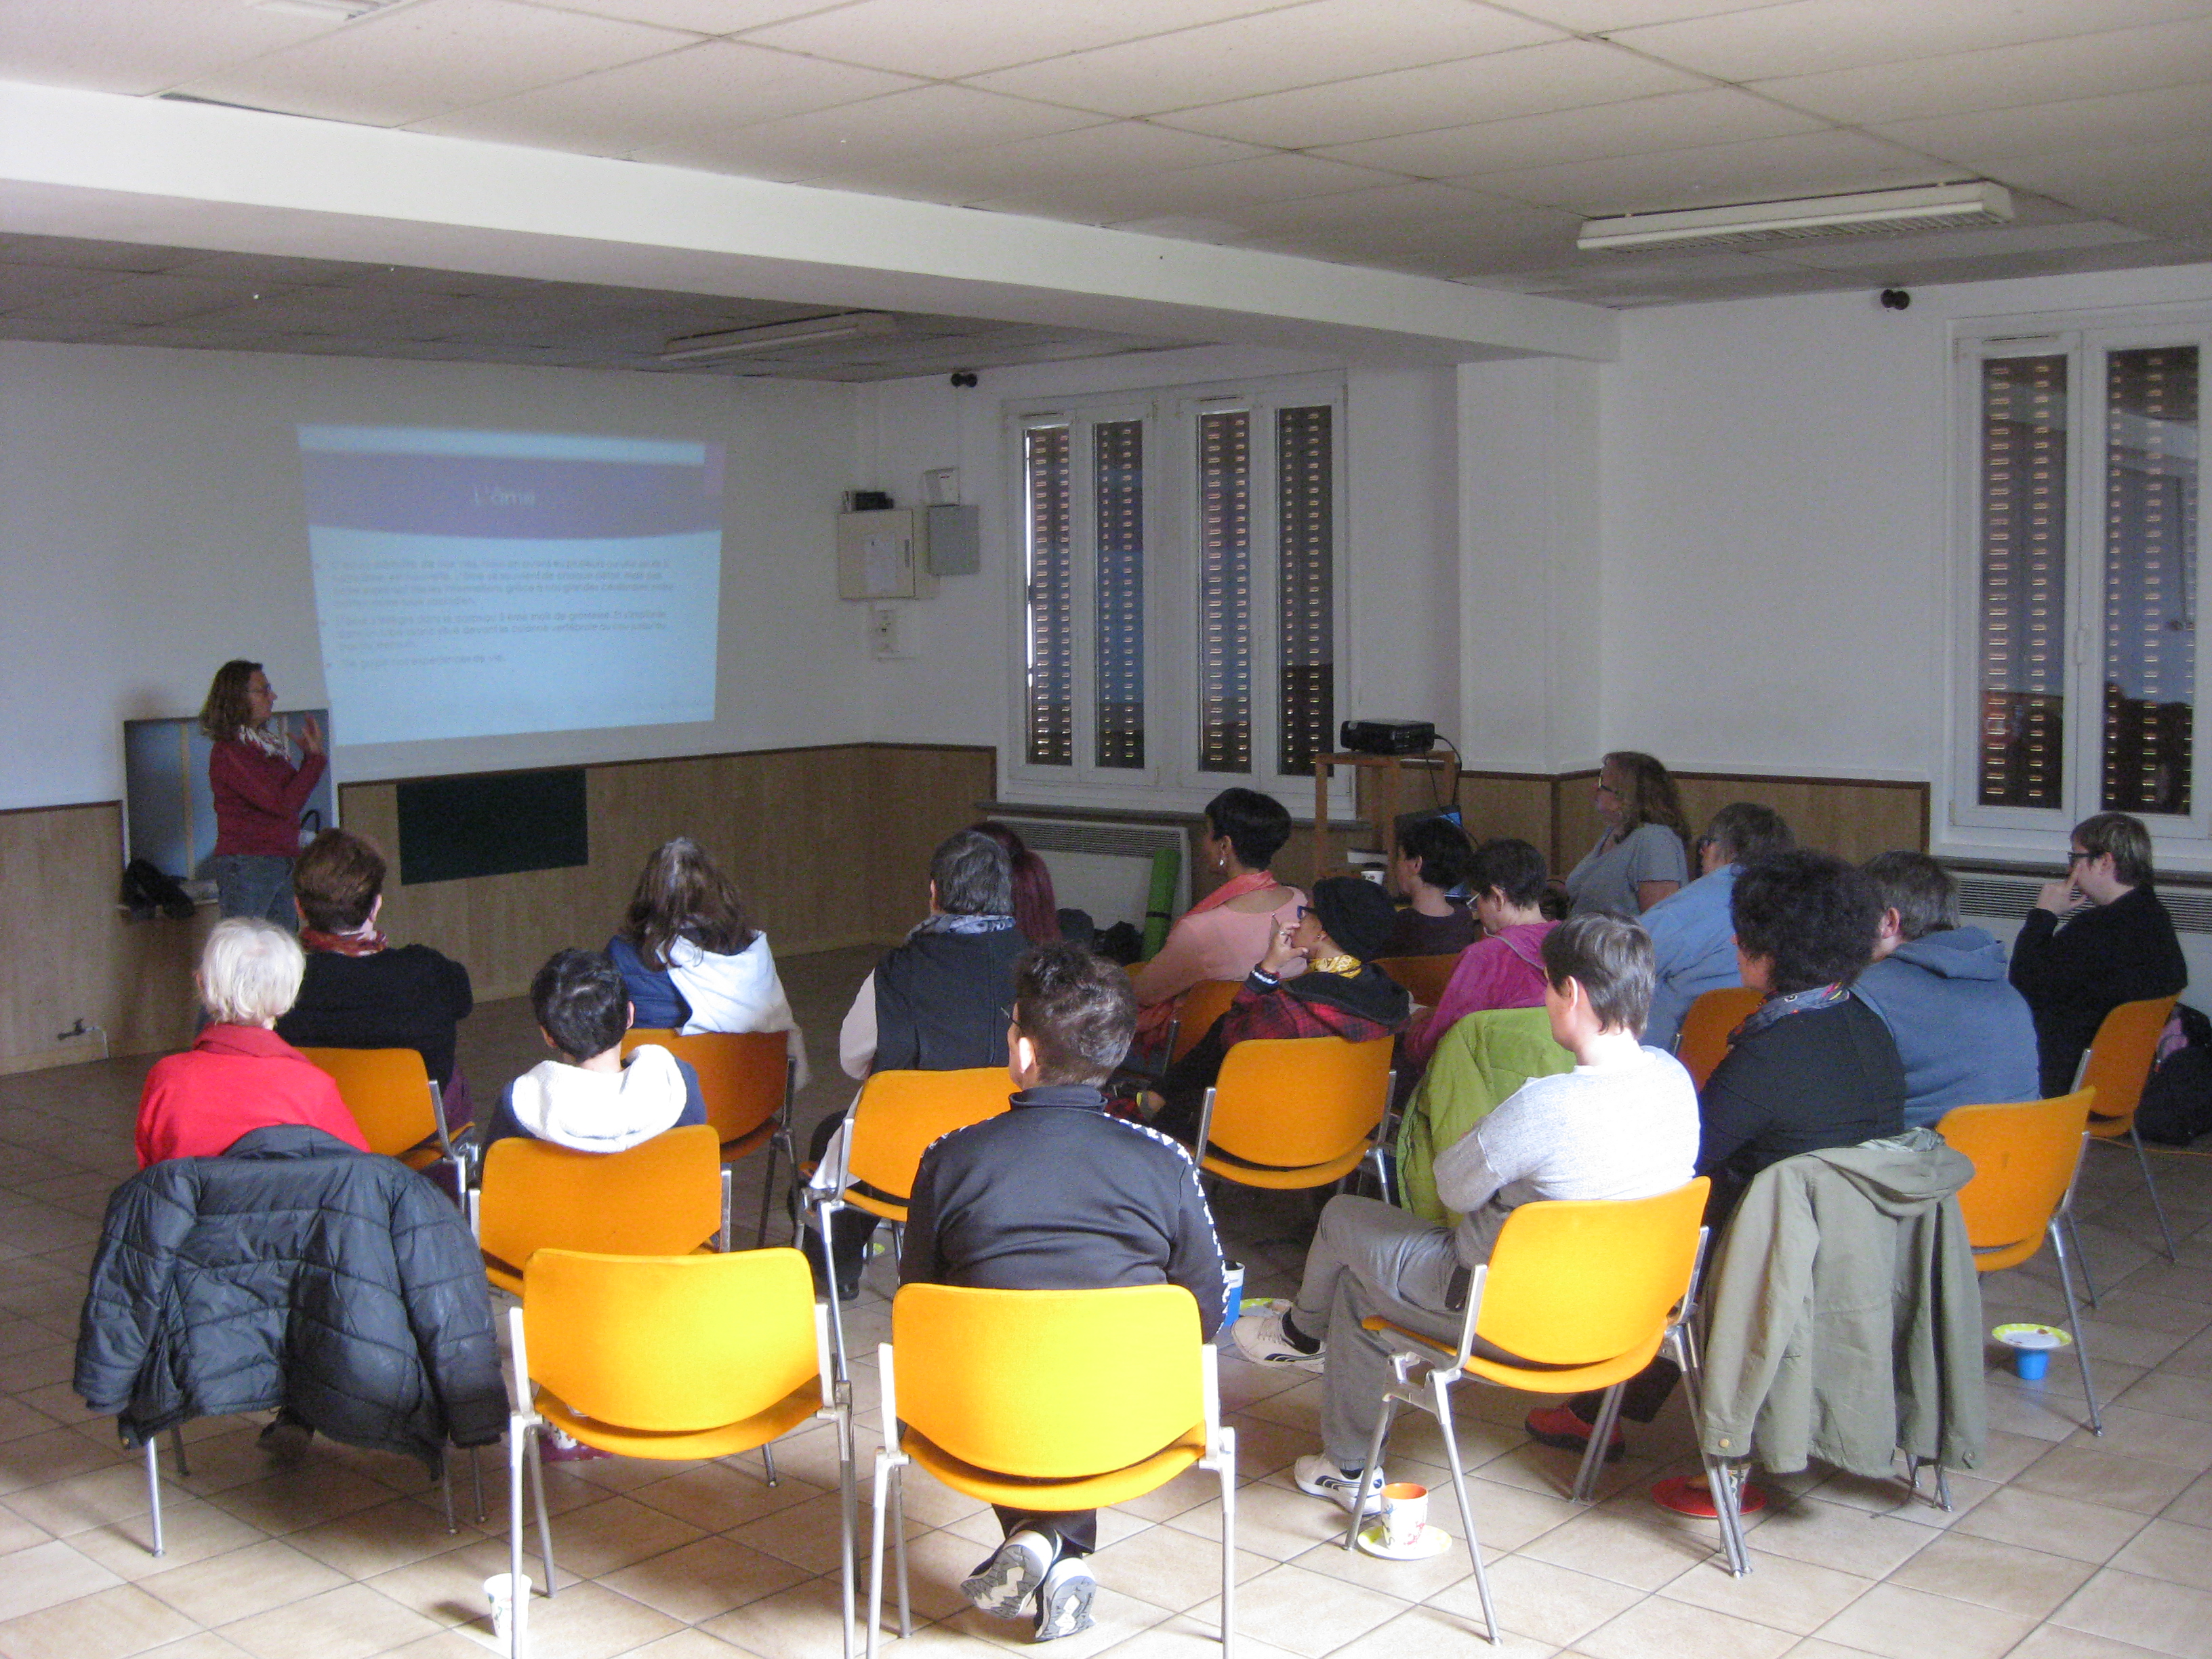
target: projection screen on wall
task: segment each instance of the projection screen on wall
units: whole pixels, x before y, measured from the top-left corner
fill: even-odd
[[[355,744],[708,720],[714,714],[724,459],[720,445],[602,436],[305,425],[297,429],[329,702]]]

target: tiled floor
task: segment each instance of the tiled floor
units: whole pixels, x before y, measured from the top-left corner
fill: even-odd
[[[1691,1441],[1680,1413],[1639,1433],[1595,1507],[1577,1511],[1559,1496],[1568,1460],[1524,1441],[1521,1396],[1469,1395],[1461,1429],[1508,1654],[1613,1659],[1765,1659],[1783,1654],[2066,1659],[2212,1653],[2212,1160],[2166,1154],[2155,1161],[2184,1246],[2179,1267],[2150,1255],[2150,1213],[2125,1154],[2094,1148],[2083,1189],[2084,1237],[2106,1300],[2088,1328],[2109,1432],[2087,1435],[2070,1364],[2033,1388],[1992,1372],[1993,1440],[1984,1469],[1953,1479],[1954,1513],[1900,1502],[1901,1486],[1814,1473],[1753,1522],[1753,1574],[1736,1582],[1714,1564],[1712,1532],[1656,1510],[1643,1494],[1658,1473],[1684,1467]],[[447,1535],[419,1470],[321,1443],[301,1465],[276,1468],[256,1449],[257,1422],[202,1421],[188,1431],[192,1474],[167,1484],[167,1555],[150,1557],[141,1472],[67,1388],[82,1276],[107,1191],[131,1170],[130,1130],[143,1060],[0,1079],[0,1655],[7,1658],[337,1659],[485,1653],[482,1580],[505,1567],[503,1473],[486,1468],[489,1520]],[[836,1651],[833,1446],[819,1428],[788,1445],[778,1488],[763,1484],[757,1460],[690,1467],[614,1461],[549,1475],[563,1588],[532,1616],[540,1659],[825,1656]],[[1465,1548],[1419,1566],[1346,1556],[1330,1540],[1337,1511],[1295,1491],[1287,1466],[1313,1446],[1318,1382],[1226,1361],[1222,1376],[1240,1437],[1241,1643],[1253,1659],[1384,1659],[1484,1650]],[[1096,1630],[1057,1646],[1064,1659],[1204,1659],[1214,1626],[1219,1510],[1197,1474],[1106,1516]],[[956,1584],[997,1535],[988,1513],[917,1475],[908,1497],[917,1624],[908,1652],[985,1659],[1026,1633],[968,1610]],[[1300,1200],[1223,1200],[1223,1229],[1260,1292],[1287,1289],[1310,1213]],[[844,1096],[830,1066],[835,1022],[867,960],[848,951],[787,963],[787,979],[825,1071],[804,1103],[811,1117]],[[538,1057],[525,1007],[497,1004],[465,1027],[464,1064],[486,1090]],[[1990,1320],[2058,1314],[2056,1285],[2040,1261],[1986,1284]],[[1394,1472],[1443,1484],[1436,1435],[1409,1421],[1395,1437]],[[860,1352],[885,1329],[888,1266],[876,1263],[849,1325]],[[864,1462],[876,1434],[872,1370],[856,1368]]]

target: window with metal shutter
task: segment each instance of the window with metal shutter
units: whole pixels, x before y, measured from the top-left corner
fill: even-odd
[[[1280,409],[1277,413],[1278,592],[1279,659],[1278,703],[1279,771],[1285,775],[1310,775],[1315,754],[1329,749],[1334,720],[1333,516],[1334,513],[1333,407],[1325,405]]]
[[[1073,763],[1073,659],[1070,430],[1066,425],[1030,427],[1025,434],[1028,650],[1026,756],[1031,764],[1070,767]]]
[[[1145,765],[1145,615],[1144,605],[1145,513],[1143,422],[1139,420],[1103,422],[1094,428],[1096,548],[1096,762],[1103,769],[1142,769]]]
[[[2063,799],[2065,673],[2068,357],[2062,352],[2028,356],[1986,358],[1982,364],[1979,441],[1980,549],[1978,799],[1981,805],[2057,808]]]
[[[1199,599],[1199,767],[1201,771],[1245,774],[1251,771],[1251,467],[1249,410],[1204,411],[1197,421]]]

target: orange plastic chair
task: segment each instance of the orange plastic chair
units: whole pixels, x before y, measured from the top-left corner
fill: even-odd
[[[319,1047],[299,1050],[306,1058],[336,1080],[342,1097],[374,1152],[397,1158],[420,1170],[442,1160],[460,1167],[447,1130],[441,1093],[428,1075],[419,1051],[407,1048],[356,1048]]]
[[[781,1248],[716,1255],[615,1255],[547,1249],[528,1263],[521,1307],[510,1310],[514,1396],[508,1437],[511,1583],[522,1583],[525,1470],[533,1486],[548,1597],[557,1585],[541,1465],[530,1443],[550,1425],[588,1446],[633,1458],[709,1461],[760,1448],[775,1483],[772,1443],[814,1419],[835,1424],[839,1448],[845,1656],[854,1648],[854,1450],[849,1409],[833,1389],[824,1311],[814,1302],[808,1265],[798,1249]],[[510,1655],[520,1659],[520,1619]]]
[[[1695,1000],[1685,1017],[1675,1045],[1676,1056],[1700,1091],[1729,1050],[1730,1034],[1764,1001],[1761,993],[1747,988],[1728,988],[1703,993]]]
[[[1668,1193],[1634,1200],[1530,1202],[1510,1211],[1486,1264],[1474,1268],[1455,1348],[1379,1316],[1364,1319],[1364,1328],[1405,1340],[1409,1362],[1426,1365],[1426,1390],[1412,1380],[1387,1384],[1360,1490],[1374,1479],[1396,1409],[1409,1405],[1435,1415],[1444,1442],[1490,1641],[1501,1639],[1478,1545],[1450,1406],[1449,1388],[1468,1377],[1540,1395],[1605,1389],[1605,1399],[1571,1496],[1575,1503],[1591,1501],[1602,1456],[1618,1419],[1622,1387],[1666,1347],[1682,1371],[1694,1417],[1700,1384],[1696,1346],[1685,1338],[1708,1236],[1701,1220],[1711,1182],[1702,1176]],[[1749,1570],[1739,1524],[1723,1504],[1720,1529],[1730,1571],[1739,1576]],[[1363,1516],[1356,1510],[1341,1541],[1351,1549]],[[1717,1461],[1705,1458],[1714,1492],[1724,1490]]]
[[[1008,1110],[1012,1088],[1007,1071],[1000,1066],[940,1072],[895,1070],[876,1073],[866,1079],[848,1119],[845,1185],[833,1193],[817,1188],[811,1194],[820,1238],[832,1238],[834,1213],[843,1207],[855,1207],[902,1229],[921,1158],[930,1145],[944,1134]],[[846,1355],[839,1304],[834,1292],[830,1298],[834,1357],[838,1379],[844,1379]]]
[[[2178,1262],[2176,1245],[2135,1121],[2141,1097],[2151,1073],[2160,1038],[2179,999],[2170,996],[2120,1004],[2106,1014],[2077,1072],[2075,1088],[2094,1090],[2095,1098],[2087,1132],[2092,1138],[2107,1141],[2126,1138],[2132,1145],[2158,1220],[2166,1257]],[[2088,1298],[2095,1305],[2094,1288]]]
[[[1215,1348],[1202,1340],[1197,1306],[1186,1289],[1169,1285],[1069,1291],[979,1289],[915,1283],[902,1286],[893,1301],[891,1342],[878,1347],[885,1441],[875,1461],[868,1652],[873,1659],[881,1623],[884,1545],[887,1513],[896,1555],[901,1636],[912,1634],[902,1508],[903,1470],[912,1462],[957,1492],[995,1503],[1049,1510],[1083,1510],[1126,1502],[1155,1490],[1194,1466],[1218,1474],[1222,1507],[1222,1643],[1232,1655],[1235,1613],[1235,1431],[1221,1423]]]
[[[622,1051],[626,1055],[645,1043],[659,1045],[692,1066],[698,1076],[708,1122],[720,1136],[721,1159],[731,1163],[766,1146],[769,1151],[756,1248],[765,1246],[779,1153],[797,1164],[790,1133],[793,1072],[787,1032],[704,1033],[684,1036],[666,1030],[632,1029],[623,1038]]]
[[[2091,1118],[2095,1091],[2087,1088],[2069,1096],[2031,1103],[1961,1107],[1947,1113],[1936,1127],[1945,1141],[1975,1165],[1975,1176],[1957,1194],[1980,1273],[2015,1267],[2036,1255],[2047,1236],[2057,1258],[2093,1432],[2102,1434],[2100,1415],[2091,1378],[2061,1219],[2068,1212]]]
[[[475,1228],[491,1285],[520,1296],[526,1268],[538,1249],[553,1248],[625,1255],[672,1255],[696,1250],[708,1238],[722,1251],[729,1245],[729,1176],[719,1160],[719,1140],[710,1125],[673,1128],[618,1153],[591,1153],[526,1137],[501,1138],[486,1150],[482,1188],[472,1195]]]
[[[1394,1039],[1387,1036],[1357,1042],[1336,1036],[1246,1040],[1228,1048],[1216,1083],[1205,1095],[1196,1139],[1202,1170],[1241,1185],[1279,1189],[1306,1189],[1331,1183],[1371,1159],[1387,1194],[1389,1185],[1378,1136],[1391,1097]]]
[[[1243,981],[1208,980],[1199,981],[1179,994],[1176,1018],[1171,1026],[1168,1054],[1170,1065],[1183,1057],[1197,1043],[1226,1011],[1243,984]]]
[[[1460,957],[1459,953],[1449,952],[1429,955],[1376,958],[1374,964],[1407,990],[1417,1006],[1437,1007]]]

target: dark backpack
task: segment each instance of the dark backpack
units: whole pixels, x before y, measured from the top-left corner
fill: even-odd
[[[119,900],[135,921],[150,920],[157,910],[173,920],[190,921],[195,914],[195,904],[177,881],[145,858],[134,858],[126,865],[122,877]]]
[[[2136,1117],[2136,1127],[2143,1141],[2168,1146],[2185,1145],[2212,1130],[2212,1018],[2190,1005],[2179,1004],[2176,1013],[2185,1039],[2184,1046],[2169,1053],[2155,1067],[2142,1092]]]

